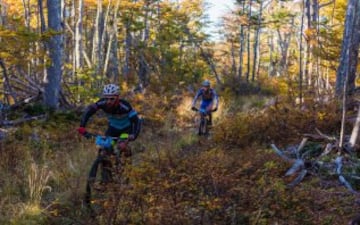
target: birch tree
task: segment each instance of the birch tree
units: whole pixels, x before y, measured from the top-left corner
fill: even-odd
[[[345,23],[340,61],[339,66],[337,71],[336,82],[336,96],[341,96],[344,89],[344,85],[347,85],[347,92],[351,92],[355,87],[355,77],[356,69],[358,61],[358,52],[360,40],[360,4],[358,0],[351,0],[348,2]],[[347,79],[347,84],[344,83]]]

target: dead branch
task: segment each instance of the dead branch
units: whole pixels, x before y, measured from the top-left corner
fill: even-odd
[[[301,142],[296,151],[296,155],[298,159],[299,157],[299,153],[301,150],[301,148],[302,150],[305,145],[308,139],[307,138],[303,138],[302,142]]]
[[[349,191],[355,194],[358,194],[358,192],[353,189],[350,183],[346,180],[342,174],[341,169],[342,171],[342,161],[343,157],[339,156],[335,159],[336,171],[339,176],[339,179],[340,183],[344,185]]]
[[[21,95],[21,97],[27,96],[25,97],[29,96],[38,95],[36,94],[40,92],[32,89],[30,89],[26,87],[20,86],[16,84],[13,84],[12,86],[15,91],[16,89],[16,94],[19,95],[19,99]]]
[[[8,89],[9,92],[12,98],[16,101],[16,93],[13,93],[10,85],[9,78],[7,72],[6,67],[2,59],[0,57],[0,65],[3,70],[3,73],[5,81],[6,89]],[[8,105],[10,101],[9,100],[8,95],[6,95],[6,98]]]
[[[44,119],[46,118],[46,115],[39,115],[41,116],[36,116],[24,118],[19,119],[15,120],[7,121],[9,120],[1,121],[0,122],[1,122],[0,125],[3,126],[12,126],[24,123],[24,122],[28,122],[28,121]]]
[[[299,159],[295,160],[295,161],[290,169],[286,172],[285,176],[289,176],[294,174],[296,172],[300,170],[303,170],[304,168],[304,161],[300,159]]]
[[[12,76],[12,82],[17,83],[15,84],[19,85],[25,89],[32,91],[39,92],[39,89],[27,83],[26,83],[18,78],[17,76]]]
[[[338,140],[334,137],[331,137],[322,133],[318,128],[315,128],[316,132],[321,136],[329,140],[330,141],[336,141]]]
[[[328,154],[332,151],[333,148],[334,150],[335,146],[332,144],[328,143],[325,148],[323,152],[319,157],[320,158]]]
[[[41,93],[38,93],[38,95],[32,96],[29,97],[12,105],[9,106],[9,110],[15,110],[22,106],[24,106],[26,104],[37,101],[41,98]]]
[[[323,137],[323,136],[315,134],[303,134],[303,136],[304,136],[311,139],[313,141],[323,141],[324,139],[328,139]]]
[[[276,153],[283,159],[288,162],[292,162],[295,160],[293,159],[292,159],[287,156],[279,149],[273,144],[271,144],[271,146]]]
[[[22,73],[20,72],[22,71],[18,69],[19,73],[21,73],[22,76],[23,77],[24,77],[26,81],[27,81],[29,85],[35,87],[36,89],[42,91],[40,92],[44,92],[44,88],[42,87],[30,77],[25,73],[24,72]],[[16,77],[15,75],[12,76]],[[17,78],[19,79],[18,76]]]
[[[297,184],[301,182],[307,173],[308,171],[306,169],[302,169],[298,176],[289,184],[286,186],[291,187],[293,187],[297,185]]]

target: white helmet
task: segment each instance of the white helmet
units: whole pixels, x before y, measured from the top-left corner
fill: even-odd
[[[202,87],[203,86],[209,87],[210,85],[210,81],[206,80],[205,79],[202,83]]]
[[[114,84],[107,84],[109,85],[105,85],[103,91],[103,95],[118,95],[120,93],[120,89],[119,86],[118,86]]]

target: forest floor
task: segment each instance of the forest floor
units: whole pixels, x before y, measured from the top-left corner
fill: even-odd
[[[102,213],[93,217],[88,211],[83,203],[87,173],[97,153],[94,142],[78,136],[75,131],[79,120],[65,114],[44,122],[20,125],[15,131],[8,133],[12,136],[3,140],[1,144],[0,201],[0,224],[123,224],[239,224],[243,225],[268,224],[290,225],[301,224],[346,224],[360,211],[359,196],[351,192],[340,183],[335,172],[310,170],[301,182],[293,187],[288,187],[298,174],[284,176],[292,164],[280,158],[269,145],[274,144],[283,149],[300,143],[301,135],[296,137],[292,134],[299,134],[299,128],[303,118],[304,128],[313,124],[314,120],[303,113],[291,112],[282,109],[273,114],[252,112],[236,114],[231,110],[217,112],[210,137],[198,137],[194,118],[195,114],[185,110],[179,110],[184,113],[162,112],[157,118],[156,113],[146,114],[142,132],[138,139],[131,145],[134,151],[133,161],[124,174],[129,177],[131,187],[117,187],[122,196],[104,202]],[[94,118],[88,130],[103,130],[104,126],[101,116]],[[331,125],[328,121],[316,122],[320,129],[330,132]],[[266,122],[273,120],[276,125],[286,120],[287,128],[282,129]],[[310,142],[308,148],[323,148],[322,144]]]

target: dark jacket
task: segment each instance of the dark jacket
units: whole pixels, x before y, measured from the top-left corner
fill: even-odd
[[[141,122],[137,113],[132,107],[128,101],[121,99],[113,106],[109,107],[106,103],[106,99],[101,99],[94,103],[88,106],[82,117],[80,124],[81,127],[85,127],[90,117],[96,113],[100,109],[105,112],[108,119],[109,124],[109,129],[121,131],[125,131],[126,130],[136,138],[140,131]]]

